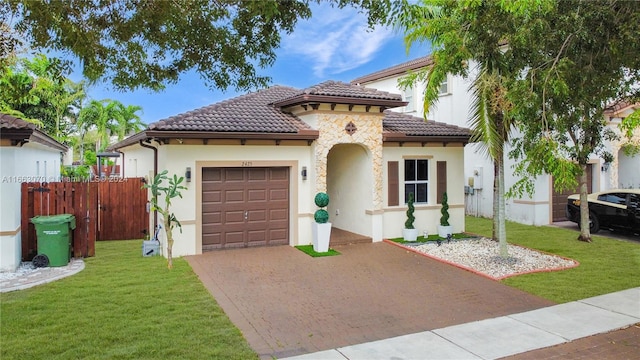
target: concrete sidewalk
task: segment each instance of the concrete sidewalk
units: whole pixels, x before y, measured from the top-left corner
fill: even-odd
[[[468,323],[371,342],[287,358],[285,360],[298,360],[415,359],[496,359],[569,342],[593,335],[605,333],[640,323],[640,287],[618,292],[525,312]]]

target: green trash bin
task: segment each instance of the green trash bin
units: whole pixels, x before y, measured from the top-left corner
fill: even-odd
[[[45,254],[49,259],[49,266],[55,267],[58,266],[66,266],[70,260],[71,236],[71,231],[76,228],[75,216],[70,214],[59,214],[61,215],[43,216],[38,216],[31,218],[31,222],[35,225],[37,237],[37,246],[38,254]]]

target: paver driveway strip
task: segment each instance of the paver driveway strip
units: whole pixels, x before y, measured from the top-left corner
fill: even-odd
[[[374,243],[335,247],[342,255],[315,259],[289,246],[253,248],[218,251],[186,257],[195,272],[232,321],[243,333],[252,348],[263,358],[286,357],[372,341],[531,310],[553,305],[551,301],[537,297],[469,272],[385,243]]]

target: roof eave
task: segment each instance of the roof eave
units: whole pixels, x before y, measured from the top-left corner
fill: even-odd
[[[63,152],[68,150],[67,146],[57,141],[44,133],[40,131],[29,128],[9,129],[4,128],[0,133],[1,138],[10,140],[14,146],[21,146],[29,142],[37,143]]]
[[[295,133],[280,133],[248,132],[218,132],[196,131],[181,131],[171,130],[167,131],[153,130],[145,130],[109,147],[110,150],[116,150],[139,143],[139,141],[179,139],[206,139],[210,140],[221,139],[269,140],[316,140],[319,136],[318,130],[301,130]]]
[[[391,108],[406,106],[407,102],[400,100],[380,99],[336,96],[322,95],[304,94],[272,103],[276,106],[283,107],[312,103],[344,104],[357,105],[363,105],[380,106],[386,109]]]
[[[401,133],[383,133],[383,142],[396,142],[403,143],[408,142],[431,143],[462,143],[465,145],[469,143],[470,135],[452,135],[444,136],[422,135],[409,135]]]

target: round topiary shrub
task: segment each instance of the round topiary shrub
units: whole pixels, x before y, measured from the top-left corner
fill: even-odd
[[[329,202],[329,195],[323,192],[318,192],[320,193],[316,194],[315,199],[314,198],[315,203],[318,207],[322,208],[327,206]]]
[[[329,196],[323,192],[319,192],[315,197],[314,201],[317,206],[321,208],[326,207],[329,202]],[[320,209],[315,212],[314,216],[315,222],[324,224],[328,222],[329,216],[328,212],[324,209]]]
[[[322,224],[327,223],[329,218],[329,215],[327,211],[323,209],[320,209],[315,212],[314,217],[315,221]]]

